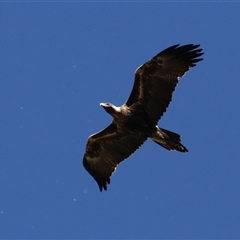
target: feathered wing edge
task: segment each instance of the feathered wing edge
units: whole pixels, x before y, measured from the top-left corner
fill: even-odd
[[[85,168],[98,184],[100,191],[107,190],[107,184],[110,184],[110,178],[119,163],[129,157],[133,153],[146,141],[147,137],[141,134],[137,133],[122,132],[117,129],[116,125],[112,122],[108,127],[101,131],[89,137],[86,148],[86,151],[83,158],[83,164]]]
[[[199,47],[200,45],[189,44],[181,46],[179,44],[170,47],[162,51],[147,62],[142,65],[136,70],[135,74],[135,78],[133,87],[129,97],[125,104],[129,106],[139,101],[144,107],[153,121],[157,124],[157,122],[161,117],[164,113],[169,105],[172,99],[172,95],[179,80],[190,68],[196,66],[196,63],[204,59],[198,57],[203,55],[202,51]]]

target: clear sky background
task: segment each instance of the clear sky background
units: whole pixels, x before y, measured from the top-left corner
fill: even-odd
[[[178,2],[116,3],[78,2],[60,3],[6,3],[0,3],[0,199],[0,238],[220,238],[240,238],[240,121],[239,117],[240,107],[240,3],[182,3]],[[173,96],[173,101],[158,125],[181,134],[183,143],[189,149],[189,153],[170,152],[148,140],[137,152],[119,166],[113,175],[107,192],[100,192],[96,183],[82,166],[82,160],[88,136],[106,127],[112,119],[99,105],[100,102],[111,102],[117,105],[123,104],[129,95],[133,84],[135,69],[162,50],[176,43],[183,44],[192,43],[201,45],[204,51],[204,60],[186,74],[181,80]]]

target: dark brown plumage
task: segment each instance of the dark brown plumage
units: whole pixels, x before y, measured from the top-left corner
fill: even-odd
[[[89,136],[83,160],[83,164],[85,168],[96,181],[98,184],[100,191],[107,190],[107,184],[110,184],[110,178],[119,163],[127,158],[133,153],[149,138],[166,149],[171,150],[176,150],[182,152],[188,152],[187,148],[181,144],[180,135],[175,133],[158,127],[157,123],[163,115],[172,99],[172,95],[178,82],[179,78],[183,76],[190,68],[196,66],[196,63],[204,59],[200,58],[202,54],[202,49],[198,49],[200,45],[189,44],[183,46],[175,45],[164,50],[147,62],[138,68],[135,73],[135,79],[132,91],[127,101],[121,107],[117,107],[110,103],[103,103],[99,104],[113,117],[112,123],[105,129],[97,133]]]

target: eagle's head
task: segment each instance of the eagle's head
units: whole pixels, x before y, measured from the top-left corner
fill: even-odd
[[[105,111],[114,117],[115,116],[117,116],[120,112],[120,107],[116,107],[116,106],[110,103],[100,103],[100,107],[101,105],[105,110]]]

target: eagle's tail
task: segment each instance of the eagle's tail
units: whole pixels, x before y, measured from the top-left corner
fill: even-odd
[[[182,152],[188,152],[187,148],[183,145],[181,143],[180,135],[178,134],[165,129],[159,128],[157,125],[156,127],[156,131],[151,138],[152,140],[161,146],[169,150],[176,150]]]

